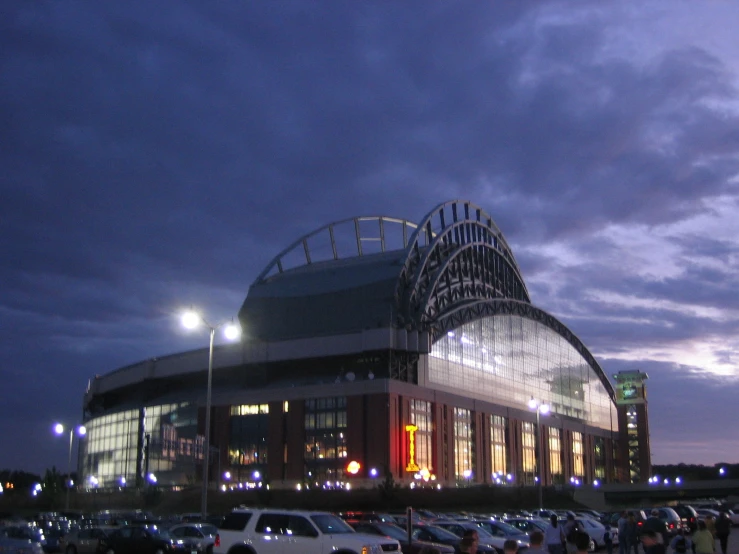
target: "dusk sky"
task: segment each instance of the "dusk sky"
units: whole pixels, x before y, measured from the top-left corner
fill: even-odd
[[[535,305],[554,314],[584,341],[609,376],[626,368],[647,371],[652,455],[655,464],[739,462],[739,56],[735,1],[378,1],[152,1],[99,2],[2,0],[0,7],[0,371],[2,382],[0,467],[40,472],[53,465],[66,470],[67,441],[51,434],[52,422],[80,423],[83,394],[89,378],[144,359],[207,345],[207,335],[182,331],[176,315],[183,306],[203,306],[211,320],[234,318],[254,278],[275,254],[301,235],[331,221],[358,215],[385,215],[417,221],[439,201],[469,198],[491,214],[513,248]]]

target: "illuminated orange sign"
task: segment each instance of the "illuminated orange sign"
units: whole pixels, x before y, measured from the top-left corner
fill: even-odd
[[[417,425],[409,424],[405,426],[406,433],[408,431],[409,449],[409,460],[405,470],[409,472],[418,472],[420,469],[416,462],[415,445],[415,434],[418,429]]]
[[[347,466],[347,470],[350,474],[355,475],[358,473],[361,468],[361,464],[359,462],[355,461],[351,461]]]

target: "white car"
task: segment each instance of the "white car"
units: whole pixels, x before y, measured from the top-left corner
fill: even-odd
[[[593,551],[605,546],[604,535],[606,531],[605,526],[598,521],[590,518],[578,518],[577,521],[581,529],[589,535],[593,543]],[[616,527],[611,527],[610,532],[614,546],[618,544],[618,530]]]
[[[199,546],[201,551],[211,554],[213,551],[213,546],[219,530],[212,524],[199,522],[200,523],[185,523],[175,525],[169,528],[169,534],[178,539],[184,539]]]
[[[365,554],[382,554],[386,552],[401,554],[399,541],[387,537],[358,533],[341,518],[331,513],[314,511],[300,511],[260,508],[237,508],[225,517],[218,531],[213,550],[214,554],[334,554],[338,552],[353,552]]]

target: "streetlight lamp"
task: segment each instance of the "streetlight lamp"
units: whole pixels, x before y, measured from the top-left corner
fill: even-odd
[[[194,329],[198,327],[202,324],[209,330],[210,339],[209,344],[209,353],[207,381],[204,446],[203,480],[201,498],[201,515],[204,521],[207,515],[207,501],[209,474],[210,448],[210,426],[213,360],[214,338],[216,330],[223,327],[225,337],[230,340],[236,340],[241,334],[240,328],[232,323],[232,321],[223,322],[215,325],[210,324],[203,316],[194,311],[187,311],[182,315],[181,320],[183,326],[188,329]]]
[[[86,429],[82,424],[69,429],[69,445],[68,456],[67,477],[66,486],[65,507],[65,511],[69,511],[70,499],[70,489],[72,485],[71,474],[71,464],[73,440],[75,433],[80,437],[84,436],[86,433]],[[56,423],[54,426],[54,432],[58,435],[62,435],[65,430],[64,425],[60,423]]]
[[[543,511],[543,484],[542,459],[543,449],[540,426],[540,414],[548,414],[550,410],[550,406],[537,400],[532,397],[528,404],[529,408],[535,411],[536,415],[536,436],[538,455],[536,458],[536,462],[538,477],[537,481],[539,505],[539,509]]]

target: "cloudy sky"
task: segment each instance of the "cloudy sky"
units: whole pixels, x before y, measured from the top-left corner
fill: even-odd
[[[588,345],[608,374],[637,368],[647,372],[654,463],[739,461],[739,297],[739,186],[739,40],[733,1],[391,2],[256,2],[228,1],[33,2],[4,0],[0,5],[0,376],[2,380],[0,467],[42,471],[53,464],[65,469],[67,444],[50,433],[52,421],[80,422],[83,391],[90,377],[142,359],[206,345],[207,337],[183,334],[174,316],[183,305],[203,305],[215,321],[236,314],[252,280],[275,254],[295,238],[327,222],[357,215],[386,215],[417,220],[439,201],[468,198],[490,212],[514,249],[535,304],[559,317]]]

